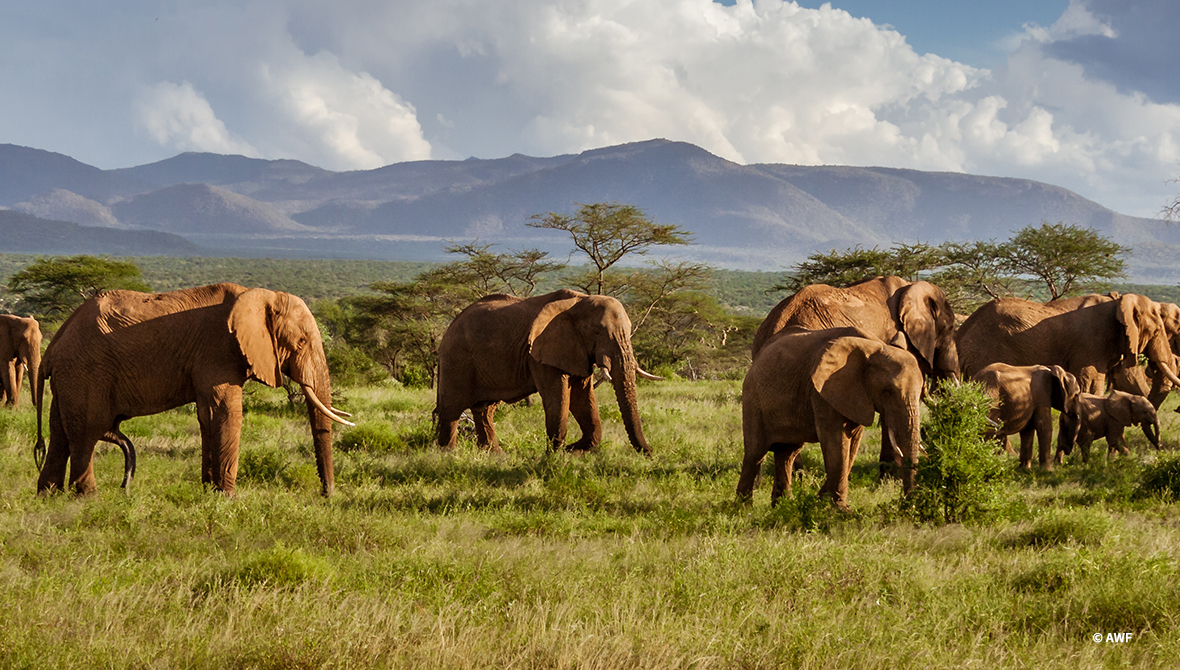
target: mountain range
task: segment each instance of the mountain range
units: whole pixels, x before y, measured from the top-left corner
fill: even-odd
[[[564,233],[526,227],[530,215],[573,212],[578,203],[617,202],[637,205],[655,222],[676,224],[693,233],[694,244],[674,252],[730,268],[778,270],[816,252],[860,245],[886,247],[898,242],[1003,239],[1025,225],[1059,221],[1091,228],[1134,250],[1129,265],[1133,281],[1168,284],[1180,280],[1180,230],[1156,220],[1121,215],[1066,189],[1030,180],[891,168],[733,163],[683,141],[652,140],[545,158],[514,155],[507,158],[404,162],[366,171],[333,172],[293,160],[268,160],[204,153],[186,153],[156,163],[106,171],[53,152],[0,144],[0,207],[32,217],[121,233],[124,241],[152,233],[151,244],[127,244],[127,255],[175,245],[175,250],[151,253],[426,260],[443,259],[446,240],[494,242],[507,248],[540,247],[563,259],[571,246]],[[78,231],[78,254],[90,250],[93,240]],[[0,251],[15,251],[5,239],[0,236]]]

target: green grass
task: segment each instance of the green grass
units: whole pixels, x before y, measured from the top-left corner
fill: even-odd
[[[0,412],[0,667],[106,667],[319,668],[323,667],[608,668],[1172,667],[1180,636],[1180,515],[1170,490],[1173,453],[1150,453],[1143,435],[1128,430],[1131,457],[1068,463],[1051,473],[1021,474],[1007,461],[1005,506],[991,520],[975,525],[915,524],[897,513],[898,484],[876,482],[877,431],[870,429],[852,473],[847,515],[814,498],[823,473],[817,445],[806,446],[793,493],[769,509],[769,469],[750,506],[734,501],[741,451],[740,382],[642,382],[639,400],[654,458],[641,458],[627,443],[611,393],[599,396],[606,422],[602,449],[588,455],[546,454],[541,403],[501,407],[496,420],[504,455],[480,453],[468,432],[448,455],[431,448],[432,391],[397,387],[341,388],[332,404],[352,413],[359,427],[336,432],[336,496],[320,499],[304,409],[287,407],[282,390],[249,388],[237,498],[202,490],[199,478],[200,443],[193,411],[185,408],[123,424],[140,451],[138,475],[129,495],[121,493],[122,455],[115,447],[101,447],[95,466],[101,491],[91,498],[35,497],[31,448],[36,421],[30,407]],[[1166,449],[1176,451],[1179,422],[1172,400],[1161,413]],[[1129,644],[1093,643],[1093,633],[1134,632]]]

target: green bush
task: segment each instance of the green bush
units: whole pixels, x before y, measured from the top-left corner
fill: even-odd
[[[429,424],[421,422],[408,427],[404,430],[398,431],[387,421],[361,423],[343,433],[336,445],[341,452],[362,452],[374,455],[408,452],[425,448],[434,442],[434,433]]]
[[[403,367],[398,379],[402,384],[409,388],[427,388],[431,386],[432,382],[432,376],[431,371],[420,365],[408,364]]]
[[[1175,500],[1180,499],[1180,455],[1170,455],[1161,458],[1143,468],[1136,491],[1136,497],[1159,496],[1167,500]]]
[[[957,385],[948,381],[939,385],[937,392],[927,402],[929,413],[923,422],[922,433],[926,453],[919,461],[914,490],[902,503],[903,509],[919,520],[938,523],[960,523],[970,521],[985,521],[995,516],[1000,503],[1005,467],[1002,459],[994,454],[994,444],[983,438],[992,401],[979,384],[970,382]]]
[[[367,386],[379,384],[389,379],[388,372],[380,365],[374,361],[362,350],[338,340],[325,347],[325,353],[330,373],[334,384],[338,386]]]

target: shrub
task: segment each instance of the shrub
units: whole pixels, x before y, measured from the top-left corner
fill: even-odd
[[[325,347],[325,353],[330,373],[335,385],[342,386],[366,386],[378,384],[389,379],[388,372],[360,349],[338,340]]]
[[[416,423],[399,432],[389,422],[364,422],[344,432],[336,445],[339,450],[346,453],[356,451],[376,455],[405,452],[427,448],[434,440],[434,433],[430,425],[424,422]]]
[[[994,516],[999,506],[1001,484],[1005,469],[1002,459],[994,454],[994,444],[983,438],[992,401],[978,383],[964,383],[959,386],[945,380],[928,402],[929,413],[923,423],[922,432],[926,455],[919,461],[914,490],[902,503],[904,509],[920,520],[941,523],[960,523],[970,521],[986,521]]]
[[[1170,455],[1159,459],[1153,463],[1143,468],[1136,491],[1137,498],[1157,495],[1167,500],[1175,500],[1180,498],[1180,455]]]

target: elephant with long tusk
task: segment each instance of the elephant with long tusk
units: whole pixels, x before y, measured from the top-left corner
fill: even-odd
[[[642,431],[637,402],[636,378],[661,379],[640,369],[630,342],[631,323],[621,303],[612,297],[563,290],[526,299],[503,295],[488,296],[467,307],[448,328],[439,346],[439,379],[437,389],[438,444],[447,450],[455,445],[459,416],[469,408],[475,418],[477,442],[482,447],[499,452],[492,416],[499,402],[515,402],[539,391],[544,408],[550,449],[561,448],[565,443],[567,414],[573,414],[583,433],[567,450],[586,451],[595,448],[601,440],[602,428],[594,393],[593,370],[596,365],[615,389],[622,420],[632,446],[641,453],[652,453]]]
[[[331,495],[334,486],[331,423],[353,425],[332,408],[330,379],[321,337],[313,315],[301,298],[285,293],[225,283],[159,294],[124,291],[108,291],[88,300],[65,321],[48,347],[37,375],[38,441],[35,451],[45,454],[37,486],[39,493],[72,487],[80,495],[97,490],[92,461],[97,440],[118,444],[125,452],[125,487],[135,469],[134,447],[118,429],[122,420],[157,413],[195,401],[202,442],[202,481],[228,494],[235,490],[242,415],[242,387],[249,378],[277,388],[286,375],[303,388],[323,495]],[[49,443],[46,449],[42,435],[42,393],[47,380],[54,394],[49,414]]]

